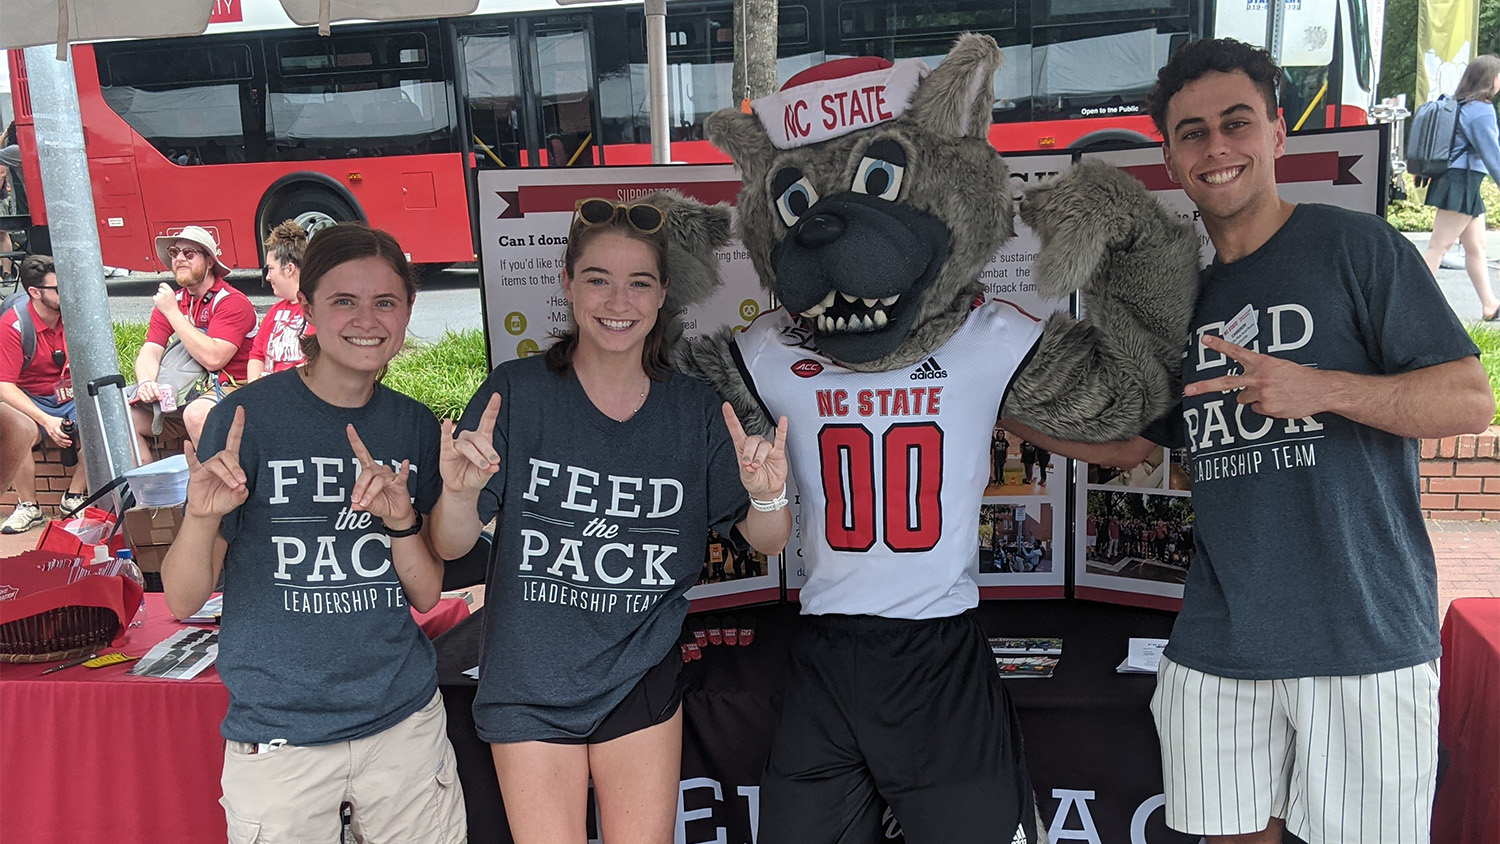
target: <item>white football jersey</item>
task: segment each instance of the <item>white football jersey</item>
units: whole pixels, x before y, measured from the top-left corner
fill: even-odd
[[[801,496],[803,549],[808,579],[799,596],[806,614],[864,614],[911,619],[949,617],[977,605],[978,511],[988,478],[990,438],[1003,398],[1015,374],[1040,337],[1044,324],[1007,302],[997,300],[978,307],[946,343],[916,365],[884,373],[846,370],[812,349],[811,333],[795,324],[783,308],[765,313],[736,336],[743,376],[772,418],[788,417],[787,458]]]

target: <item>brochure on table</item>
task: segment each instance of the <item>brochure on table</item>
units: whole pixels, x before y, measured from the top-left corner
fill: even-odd
[[[1064,596],[1066,571],[1063,563],[1066,544],[1067,460],[1054,455],[1046,471],[1046,484],[1039,483],[1044,471],[1034,466],[1030,484],[1025,482],[1020,439],[1012,435],[1000,482],[988,484],[976,519],[974,572],[982,598],[1055,598]],[[1005,299],[1040,319],[1070,306],[1068,299],[1045,299],[1037,293],[1031,273],[1040,240],[1017,217],[1014,222],[1016,234],[997,251],[982,273],[989,297]],[[1070,153],[1019,153],[1006,155],[1018,206],[1022,190],[1065,171],[1073,161]],[[788,544],[786,573],[788,597],[793,600],[807,578],[801,544],[803,519],[814,516],[798,511],[794,516],[793,538]],[[974,454],[974,459],[990,465],[992,453]]]
[[[1193,517],[1190,489],[1195,470],[1191,448],[1175,450],[1159,449],[1141,465],[1124,472],[1080,464],[1077,475],[1073,552],[1074,592],[1075,596],[1176,610],[1180,603],[1193,552]],[[1291,202],[1318,202],[1376,214],[1384,211],[1386,126],[1373,126],[1291,135],[1276,168],[1280,195]],[[1185,193],[1168,179],[1158,145],[1143,146],[1083,154],[1082,158],[1104,160],[1132,174],[1153,190],[1162,202],[1198,226],[1205,264],[1213,259],[1213,247]],[[1300,330],[1289,322],[1279,328],[1285,332]]]
[[[516,169],[479,172],[478,179],[483,293],[492,365],[538,352],[550,345],[552,333],[572,325],[561,288],[561,257],[577,199],[599,196],[628,203],[656,190],[673,189],[707,203],[733,202],[740,188],[740,173],[730,164],[659,167]],[[767,293],[761,289],[746,251],[735,241],[718,253],[725,284],[712,299],[681,314],[685,337],[693,337],[727,326],[743,328],[769,304]],[[703,580],[688,593],[695,610],[778,600],[782,595],[781,559],[746,558],[721,550],[721,560],[705,560]]]

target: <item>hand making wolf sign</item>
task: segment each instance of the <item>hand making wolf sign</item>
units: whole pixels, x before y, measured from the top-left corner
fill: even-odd
[[[410,473],[410,460],[403,460],[398,471],[376,462],[360,438],[353,424],[347,424],[346,429],[349,442],[360,468],[360,473],[350,492],[351,510],[368,512],[381,520],[389,529],[404,530],[416,520],[407,480]]]
[[[750,436],[746,434],[731,405],[726,401],[722,406],[722,412],[732,440],[742,483],[750,497],[759,500],[771,500],[780,497],[785,489],[787,477],[787,465],[785,451],[787,431],[787,418],[782,415],[778,420],[773,443],[758,436]]]
[[[1243,370],[1240,374],[1228,375],[1189,384],[1184,389],[1184,396],[1239,390],[1235,400],[1261,415],[1270,418],[1304,418],[1327,410],[1330,396],[1321,370],[1250,350],[1213,335],[1204,335],[1200,339],[1203,345],[1239,363]]]
[[[184,451],[189,467],[189,479],[187,493],[187,514],[194,516],[223,517],[247,500],[246,476],[239,462],[239,454],[245,418],[245,408],[237,407],[226,436],[224,448],[206,461],[200,463],[196,456],[193,443],[184,441]]]
[[[501,401],[498,392],[490,398],[475,430],[464,430],[455,435],[453,420],[443,420],[442,427],[440,461],[440,471],[445,487],[472,492],[483,488],[489,480],[499,469],[500,458],[494,449],[493,432]]]

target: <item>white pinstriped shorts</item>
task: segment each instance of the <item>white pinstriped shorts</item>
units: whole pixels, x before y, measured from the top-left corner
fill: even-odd
[[[1161,745],[1167,826],[1197,836],[1247,834],[1264,829],[1272,817],[1285,818],[1287,829],[1310,844],[1422,844],[1428,842],[1437,763],[1438,679],[1436,661],[1376,674],[1267,680],[1235,680],[1189,669],[1162,658],[1151,706]]]

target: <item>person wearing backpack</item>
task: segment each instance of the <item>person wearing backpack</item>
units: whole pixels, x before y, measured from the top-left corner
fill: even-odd
[[[219,257],[215,236],[200,226],[187,226],[180,232],[155,238],[157,257],[172,271],[176,288],[163,282],[152,300],[155,306],[149,321],[146,338],[134,364],[137,385],[130,395],[134,423],[143,456],[151,454],[145,438],[159,433],[183,434],[196,443],[207,415],[221,397],[245,382],[256,323],[254,308],[245,294],[230,286],[225,279],[230,270]],[[161,405],[164,362],[177,362],[173,352],[178,343],[205,372],[213,374],[205,390],[172,396],[172,408]],[[169,382],[175,392],[187,385]],[[154,412],[153,403],[163,412]]]
[[[1484,321],[1500,320],[1500,303],[1490,283],[1484,244],[1485,210],[1480,194],[1480,185],[1486,173],[1500,185],[1500,130],[1491,100],[1500,89],[1500,57],[1485,54],[1471,62],[1462,76],[1454,97],[1461,105],[1448,169],[1433,179],[1427,190],[1425,204],[1437,209],[1432,234],[1423,256],[1430,271],[1436,274],[1443,256],[1457,239],[1464,246],[1466,270],[1480,300],[1481,316]]]
[[[24,532],[45,523],[36,492],[34,447],[48,437],[60,448],[76,447],[77,425],[53,258],[45,255],[30,255],[21,262],[20,277],[25,297],[17,302],[7,298],[0,321],[0,412],[7,416],[24,415],[27,447],[16,467],[13,484],[18,500],[14,512],[0,525],[0,533],[13,534]],[[86,495],[86,475],[76,463],[68,490],[60,499],[65,512],[79,508]],[[70,421],[73,427],[71,435],[63,426]]]

